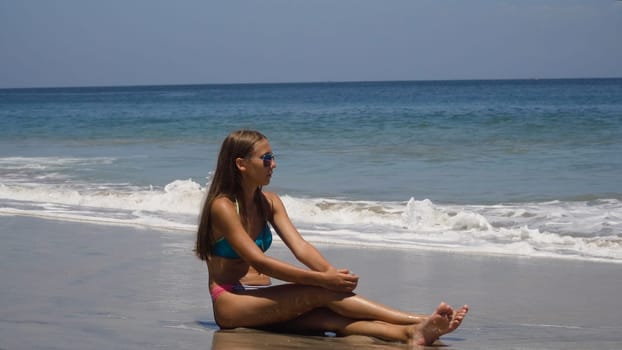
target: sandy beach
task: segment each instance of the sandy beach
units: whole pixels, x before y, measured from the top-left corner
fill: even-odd
[[[143,349],[147,348],[208,349],[351,349],[396,349],[404,346],[360,337],[343,338],[290,336],[247,330],[219,331],[213,320],[205,266],[192,255],[194,235],[188,232],[164,231],[123,226],[109,226],[47,220],[27,217],[1,216],[0,221],[0,349]],[[319,245],[320,250],[337,266],[348,268],[361,276],[358,293],[395,307],[428,314],[442,300],[454,305],[469,304],[472,311],[460,330],[442,338],[442,344],[455,349],[495,348],[500,349],[620,349],[622,314],[618,311],[621,274],[619,264],[528,258],[481,256],[402,250],[359,248]],[[278,241],[268,253],[291,262],[291,256]]]

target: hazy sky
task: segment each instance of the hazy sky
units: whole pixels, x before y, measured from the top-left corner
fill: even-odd
[[[529,78],[598,77],[622,77],[622,1],[606,0],[245,0],[0,0],[0,87],[124,85],[263,82]]]

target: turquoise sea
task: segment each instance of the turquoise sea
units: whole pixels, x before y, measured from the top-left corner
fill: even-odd
[[[277,157],[277,168],[269,189],[280,193],[295,224],[309,241],[337,244],[477,253],[622,262],[622,79],[572,79],[556,80],[431,81],[109,87],[25,89],[0,89],[0,215],[21,215],[98,223],[161,227],[190,235],[196,226],[198,210],[222,139],[231,131],[241,128],[258,129],[268,136]]]

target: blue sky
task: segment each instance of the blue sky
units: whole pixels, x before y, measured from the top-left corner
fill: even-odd
[[[29,87],[221,83],[330,81],[538,78],[597,77],[622,77],[622,1],[608,0],[248,0],[97,0],[0,0],[0,87]]]

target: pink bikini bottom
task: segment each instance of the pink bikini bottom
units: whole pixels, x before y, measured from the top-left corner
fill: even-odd
[[[222,285],[214,284],[210,291],[211,296],[213,301],[215,302],[220,295],[225,292],[234,292],[234,288],[237,287],[241,287],[243,291],[243,285],[225,284]]]
[[[210,291],[211,297],[214,303],[220,295],[225,292],[235,293],[240,292],[258,289],[268,287],[271,285],[259,286],[251,285],[253,286],[247,286],[240,284],[224,284],[220,285],[218,284],[214,284]]]

